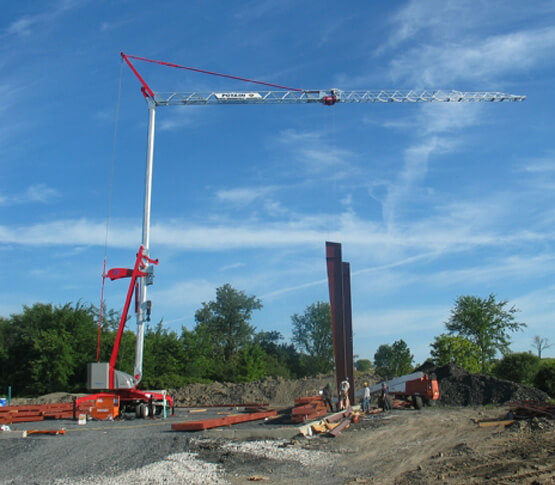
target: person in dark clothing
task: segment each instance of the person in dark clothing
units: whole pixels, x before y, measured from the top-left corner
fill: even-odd
[[[381,390],[380,399],[382,406],[381,406],[384,412],[390,410],[391,408],[391,402],[389,396],[389,391],[388,386],[386,382],[383,382],[382,385]]]
[[[327,383],[323,390],[322,394],[323,400],[327,407],[330,412],[333,412],[332,396],[332,392],[331,387],[329,383]]]

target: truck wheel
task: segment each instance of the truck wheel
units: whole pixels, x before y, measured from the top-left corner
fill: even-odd
[[[421,396],[413,396],[413,404],[415,408],[415,409],[419,410],[423,408],[423,401]]]
[[[149,406],[146,404],[142,404],[141,417],[143,418],[147,418],[150,414]]]
[[[149,409],[148,405],[142,403],[137,405],[135,409],[137,419],[138,418],[147,418],[149,415]]]

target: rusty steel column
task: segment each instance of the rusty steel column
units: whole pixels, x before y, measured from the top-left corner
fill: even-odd
[[[332,332],[335,362],[335,371],[337,391],[339,393],[340,384],[347,376],[346,345],[344,315],[343,276],[343,269],[340,243],[326,242],[326,255],[328,279],[332,325]]]
[[[344,326],[345,350],[345,356],[346,374],[349,379],[350,384],[349,395],[350,403],[355,405],[355,392],[354,369],[352,318],[351,295],[350,272],[350,265],[347,261],[342,263],[343,285],[343,304]]]

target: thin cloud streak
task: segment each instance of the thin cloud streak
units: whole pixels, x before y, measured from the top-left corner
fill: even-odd
[[[491,82],[501,74],[529,70],[542,65],[546,57],[550,56],[555,46],[555,26],[494,36],[484,39],[467,40],[463,45],[460,41],[444,44],[440,46],[430,45],[412,49],[400,56],[393,59],[390,64],[390,77],[395,81],[401,79],[410,80],[418,86],[431,86],[435,88],[463,80]]]
[[[239,224],[233,221],[210,226],[199,226],[185,222],[173,221],[167,224],[159,223],[152,226],[152,243],[180,249],[193,249],[205,251],[218,251],[233,248],[269,248],[295,246],[319,245],[326,240],[340,240],[347,244],[372,248],[422,249],[430,251],[443,251],[480,246],[494,247],[529,242],[551,241],[555,237],[554,233],[537,233],[530,230],[512,231],[506,234],[481,226],[479,220],[473,225],[460,227],[461,220],[452,214],[428,219],[423,225],[419,221],[412,223],[404,223],[399,230],[389,230],[378,224],[358,218],[351,213],[341,215],[336,231],[329,231],[329,216],[300,217],[289,222],[259,222]],[[4,244],[38,245],[42,244],[63,246],[82,245],[104,245],[106,230],[105,223],[90,221],[86,219],[64,220],[19,227],[0,226],[0,242]],[[109,235],[109,245],[116,247],[135,247],[140,231],[140,226],[114,222]]]
[[[27,15],[15,20],[0,34],[0,38],[10,37],[11,36],[27,37],[33,34],[33,28],[41,25],[42,24],[49,24],[54,22],[62,15],[69,11],[80,7],[86,3],[86,1],[80,0],[61,0],[55,3],[57,4],[50,10],[32,15]]]

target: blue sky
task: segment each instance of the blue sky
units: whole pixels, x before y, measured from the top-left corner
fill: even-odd
[[[153,182],[151,255],[161,260],[151,290],[154,322],[163,319],[168,328],[194,327],[194,312],[225,282],[261,298],[264,306],[252,319],[258,330],[277,330],[291,336],[291,316],[317,300],[328,301],[324,241],[342,242],[344,259],[351,263],[355,354],[370,359],[379,345],[404,338],[419,362],[429,356],[429,343],[441,333],[457,295],[497,296],[520,309],[519,317],[529,328],[513,336],[514,351],[531,350],[532,337],[539,335],[555,343],[555,144],[554,140],[555,4],[547,1],[525,2],[510,1],[302,2],[285,0],[168,2],[68,0],[6,3],[0,25],[0,168],[0,252],[4,272],[0,284],[0,315],[6,316],[36,302],[64,303],[79,301],[99,305],[116,115],[119,106],[108,238],[108,267],[131,266],[140,241],[148,109],[130,69],[121,67],[119,51],[305,89],[426,89],[491,90],[527,95],[525,103],[307,105],[158,107]],[[154,91],[229,91],[254,88],[234,81],[134,62]],[[105,293],[108,307],[120,310],[127,284],[108,281]]]

